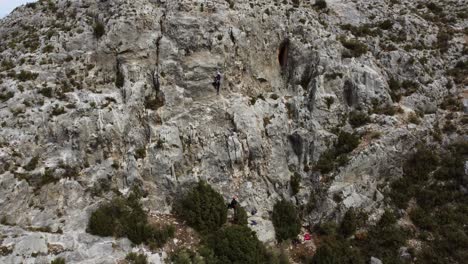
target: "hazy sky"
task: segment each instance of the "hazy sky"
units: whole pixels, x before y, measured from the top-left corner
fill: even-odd
[[[0,18],[2,18],[9,14],[14,8],[28,2],[35,2],[35,0],[0,0]]]

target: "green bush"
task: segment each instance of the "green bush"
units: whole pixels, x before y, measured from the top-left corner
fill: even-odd
[[[359,111],[351,111],[349,117],[349,122],[353,128],[356,128],[364,125],[370,122],[370,118],[369,117],[365,112]]]
[[[290,184],[292,195],[295,195],[299,192],[300,188],[301,175],[299,173],[295,172],[291,177],[290,182]]]
[[[238,205],[238,206],[235,207],[234,212],[234,217],[233,222],[238,225],[240,225],[247,226],[248,222],[248,217],[246,212],[244,208]]]
[[[93,26],[93,30],[94,36],[98,39],[100,39],[105,33],[105,28],[104,24],[100,21],[96,21]]]
[[[27,71],[21,70],[19,74],[16,74],[16,77],[19,81],[24,82],[30,80],[34,80],[38,77],[38,73],[33,73],[29,71]]]
[[[325,9],[327,8],[327,4],[325,0],[316,0],[314,6],[318,9]]]
[[[227,220],[227,207],[222,196],[204,181],[200,181],[196,186],[191,189],[188,193],[175,203],[174,208],[178,216],[187,222],[188,225],[201,232],[218,230]]]
[[[339,133],[337,142],[336,142],[335,146],[336,152],[338,155],[350,153],[352,151],[358,146],[360,142],[360,138],[357,135],[349,133],[343,131]]]
[[[35,156],[28,162],[29,163],[25,165],[24,168],[27,171],[31,171],[35,169],[39,162],[39,156]]]
[[[115,83],[116,87],[120,88],[124,86],[125,78],[120,68],[118,66],[117,72],[116,70],[116,74]]]
[[[364,54],[367,53],[368,49],[368,47],[363,43],[355,39],[349,39],[349,40],[341,36],[340,41],[342,44],[350,53],[347,55],[344,54],[345,57],[359,57]]]
[[[366,263],[365,259],[357,248],[353,248],[346,240],[337,239],[333,238],[328,238],[323,241],[321,245],[317,250],[310,263],[313,264],[362,264]]]
[[[258,239],[254,232],[245,226],[234,225],[230,226],[224,227],[213,233],[207,240],[207,245],[214,253],[217,259],[217,263],[229,264],[234,263],[252,264],[261,263],[268,263],[268,259],[267,252],[263,244]]]
[[[407,233],[396,224],[396,218],[393,212],[387,210],[382,216],[378,223],[369,229],[368,236],[363,240],[353,242],[361,249],[361,252],[369,258],[373,256],[380,259],[385,263],[401,263],[397,260],[399,259],[398,250],[405,244],[407,237]]]
[[[348,154],[352,151],[358,146],[360,142],[360,138],[356,135],[341,131],[338,136],[338,138],[333,147],[324,152],[320,157],[315,167],[318,170],[323,173],[329,173],[337,167],[345,165],[348,161]]]
[[[276,235],[276,239],[280,242],[290,239],[296,238],[300,231],[301,227],[301,222],[298,216],[298,213],[296,209],[293,204],[285,200],[280,200],[274,205],[273,209],[272,220],[275,230]]]
[[[46,87],[42,88],[42,89],[38,91],[38,93],[46,97],[51,98],[53,96],[53,92],[52,88],[48,87]]]
[[[51,260],[51,264],[64,264],[66,263],[64,258],[55,258],[52,262]]]
[[[88,224],[87,232],[100,236],[107,236],[126,237],[134,243],[139,244],[143,243],[148,244],[153,248],[158,248],[164,245],[167,240],[174,236],[175,231],[174,227],[170,226],[155,227],[149,224],[147,220],[147,214],[143,209],[139,201],[140,196],[132,192],[128,198],[117,197],[110,202],[102,205],[95,211],[91,215]]]
[[[429,173],[436,169],[438,165],[439,161],[439,157],[435,154],[433,150],[423,145],[417,146],[417,150],[414,154],[410,155],[406,161],[403,166],[403,170],[406,178],[407,178],[414,183],[424,181],[428,179]]]
[[[147,258],[145,254],[139,254],[132,252],[130,253],[128,253],[125,259],[126,260],[131,264],[148,264]]]
[[[9,91],[5,93],[1,93],[0,96],[0,100],[1,102],[5,102],[12,98],[13,98],[15,93],[11,91]]]
[[[344,237],[348,237],[354,234],[356,230],[357,226],[357,216],[355,210],[351,207],[345,214],[340,226],[340,232]]]

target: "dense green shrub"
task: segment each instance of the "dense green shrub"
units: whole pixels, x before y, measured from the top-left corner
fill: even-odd
[[[105,33],[105,28],[104,24],[100,21],[96,21],[93,26],[93,30],[94,36],[98,39],[100,39]]]
[[[360,141],[359,136],[346,132],[342,131],[338,134],[338,138],[333,147],[324,152],[320,157],[315,167],[318,170],[323,173],[329,173],[337,167],[345,165],[348,161],[348,154],[352,151],[359,145]]]
[[[345,214],[340,226],[340,232],[344,237],[348,237],[352,235],[353,235],[356,230],[357,226],[357,216],[355,210],[351,207]]]
[[[55,258],[52,262],[51,260],[51,264],[64,264],[66,263],[64,258]]]
[[[276,237],[279,242],[290,239],[296,238],[300,231],[301,227],[301,222],[298,216],[298,213],[296,209],[293,204],[285,200],[281,200],[275,203],[273,208],[272,221],[275,229]]]
[[[359,136],[347,132],[341,131],[338,136],[338,139],[335,145],[336,152],[338,155],[350,153],[352,151],[359,145],[360,141],[360,140]]]
[[[41,89],[37,92],[40,94],[46,97],[51,98],[53,95],[53,89],[49,87],[45,87]]]
[[[356,128],[364,125],[370,122],[370,118],[369,117],[365,112],[361,111],[351,111],[349,117],[349,122],[353,128]]]
[[[356,39],[347,39],[341,36],[340,41],[345,48],[349,51],[349,54],[343,54],[343,56],[348,57],[359,57],[364,54],[368,52],[368,48],[365,44],[361,42]]]
[[[214,253],[217,259],[217,263],[229,264],[234,263],[252,264],[261,263],[269,263],[267,252],[263,244],[258,239],[255,233],[247,227],[236,225],[224,227],[213,233],[207,240],[207,245]]]
[[[327,8],[327,4],[325,0],[316,0],[314,6],[318,9],[325,9]]]
[[[409,157],[406,161],[403,166],[403,170],[406,178],[407,178],[414,183],[424,181],[428,179],[429,173],[436,169],[438,165],[439,161],[439,157],[435,154],[433,150],[423,145],[417,146],[417,151],[413,154],[409,156]]]
[[[5,102],[12,98],[13,98],[15,93],[11,91],[8,91],[4,93],[0,93],[0,102]]]
[[[222,196],[204,181],[199,181],[188,193],[175,203],[174,208],[177,215],[187,222],[188,225],[201,232],[208,231],[214,231],[221,227],[227,221],[227,207]]]
[[[295,172],[291,177],[290,182],[290,184],[292,195],[295,195],[299,192],[300,188],[301,175],[299,173]]]
[[[389,19],[385,20],[379,23],[379,27],[383,30],[388,30],[392,28],[393,24],[394,23],[390,20]]]
[[[246,226],[248,223],[248,217],[246,212],[244,208],[238,205],[238,206],[235,207],[234,212],[234,217],[233,221],[235,224],[242,225]]]
[[[24,167],[25,170],[27,171],[31,171],[35,169],[39,162],[39,155],[38,157],[37,155],[32,158],[31,159]]]
[[[313,264],[362,264],[366,263],[358,248],[354,248],[345,240],[333,238],[328,238],[323,241],[321,245],[317,250],[310,263]]]
[[[136,244],[146,243],[155,248],[160,247],[170,238],[174,236],[175,231],[174,227],[170,226],[156,227],[149,224],[147,220],[147,214],[143,209],[139,201],[140,196],[133,193],[127,198],[117,197],[110,202],[102,205],[95,211],[91,215],[88,224],[87,232],[100,236],[107,236],[126,237]]]
[[[27,71],[21,70],[19,74],[16,74],[16,77],[19,81],[24,82],[30,80],[34,80],[38,77],[38,73],[33,73],[29,71]]]
[[[115,83],[116,87],[120,88],[124,86],[125,78],[120,68],[118,67],[116,72]]]
[[[130,252],[132,253],[128,253],[125,259],[126,260],[131,264],[146,264],[148,263],[147,258],[145,254],[138,254],[134,252]]]
[[[368,258],[372,256],[379,258],[385,263],[398,263],[399,258],[398,253],[399,248],[405,244],[407,237],[407,233],[396,224],[396,218],[393,212],[387,210],[376,225],[369,229],[368,236],[363,240],[353,242],[360,247],[362,253]]]

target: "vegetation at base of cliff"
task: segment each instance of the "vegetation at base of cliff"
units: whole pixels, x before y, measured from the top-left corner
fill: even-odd
[[[120,197],[114,198],[111,202],[103,204],[95,211],[91,215],[89,219],[87,231],[93,235],[104,236],[126,237],[136,244],[146,243],[152,248],[161,248],[168,240],[174,236],[175,228],[169,225],[165,226],[155,226],[148,223],[148,218],[147,214],[143,209],[139,201],[140,195],[133,191],[127,198]]]
[[[315,255],[304,263],[368,263],[370,257],[376,257],[384,263],[397,264],[410,263],[440,263],[444,264],[455,263],[463,263],[468,256],[466,250],[468,246],[468,232],[465,225],[468,221],[468,196],[464,190],[468,187],[468,183],[464,173],[464,163],[468,155],[468,142],[457,142],[437,152],[433,146],[419,145],[414,153],[410,154],[403,163],[403,177],[391,183],[391,190],[388,194],[388,206],[395,209],[388,209],[375,225],[366,226],[367,219],[363,213],[351,208],[347,211],[341,223],[337,224],[332,221],[323,223],[316,227],[317,233],[322,236],[322,241]],[[396,212],[401,209],[406,210],[415,228],[403,227],[397,223],[398,218],[403,216]],[[420,241],[422,246],[420,250],[416,250],[406,243],[410,239]],[[401,256],[402,247],[407,247],[406,258]],[[408,208],[411,199],[415,204]]]
[[[126,254],[125,260],[130,264],[148,264],[147,258],[145,254],[138,254],[134,252],[133,252]]]
[[[220,228],[227,220],[227,207],[222,196],[217,192],[208,184],[202,180],[199,183],[174,204],[175,213],[182,219],[186,221],[189,226],[200,232],[214,231]]]
[[[255,233],[246,226],[232,225],[234,226],[227,226],[220,229],[211,235],[206,240],[206,245],[214,254],[217,260],[217,263],[223,263],[227,264],[234,263],[268,263],[268,255],[265,247],[258,239]]]
[[[277,254],[267,249],[258,239],[256,233],[247,226],[247,212],[238,204],[234,209],[234,215],[231,222],[227,224],[227,207],[222,196],[217,192],[206,182],[200,181],[178,200],[174,204],[176,214],[188,224],[198,231],[201,236],[201,244],[196,252],[186,248],[179,249],[169,257],[174,264],[197,263],[212,264],[237,263],[254,264],[261,263],[284,264],[288,263],[287,259],[284,254]],[[293,205],[289,203],[279,209],[275,210],[278,219],[288,221],[287,226],[291,225],[291,218],[297,223],[294,237],[298,234],[300,226],[300,221]],[[281,222],[281,228],[287,230],[286,223]],[[281,204],[286,203],[281,200]]]
[[[301,226],[301,221],[299,217],[296,209],[293,204],[285,200],[281,200],[275,203],[273,208],[272,221],[275,229],[276,239],[280,242],[290,239],[294,239],[299,234]]]
[[[463,263],[468,256],[466,252],[468,245],[468,231],[465,226],[468,221],[468,196],[464,190],[468,185],[464,170],[465,161],[468,156],[468,142],[459,142],[446,147],[442,152],[434,151],[433,147],[421,145],[417,148],[416,152],[410,155],[403,166],[404,176],[391,184],[392,190],[389,194],[394,205],[402,209],[407,209],[410,199],[416,200],[416,206],[410,210],[409,214],[418,231],[413,235],[423,242],[423,250],[418,253],[418,263]]]

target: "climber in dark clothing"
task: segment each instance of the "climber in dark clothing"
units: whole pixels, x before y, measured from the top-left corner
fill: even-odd
[[[235,209],[237,207],[238,201],[237,203],[237,198],[234,196],[231,201],[227,206],[228,209]]]
[[[214,78],[213,86],[214,86],[217,92],[217,95],[219,95],[219,91],[221,83],[221,74],[218,69],[217,72]]]

